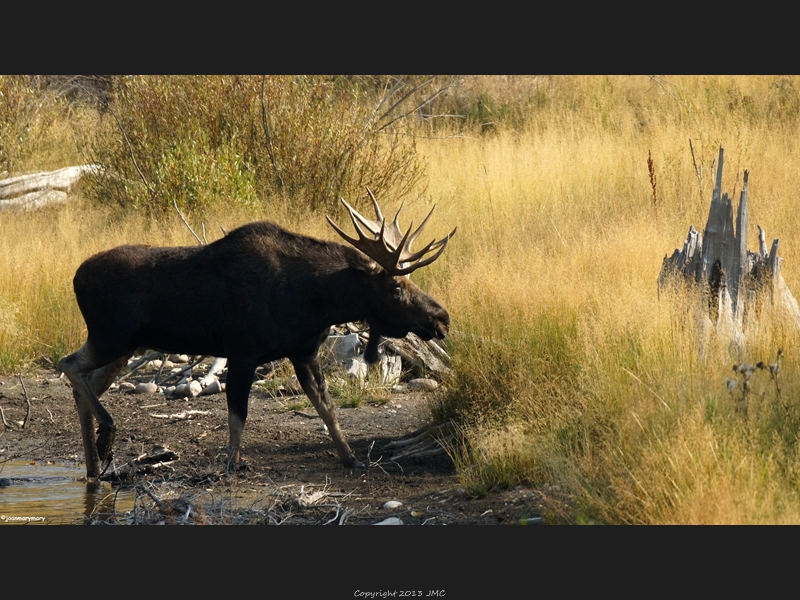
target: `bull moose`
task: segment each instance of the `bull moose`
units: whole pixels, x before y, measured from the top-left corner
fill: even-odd
[[[391,225],[386,222],[372,192],[367,188],[378,220],[364,218],[342,199],[359,237],[350,237],[327,216],[329,223],[350,246],[295,234],[269,222],[255,222],[239,227],[210,245],[189,247],[120,246],[91,256],[79,267],[73,281],[76,298],[89,332],[84,346],[58,363],[71,383],[79,417],[89,480],[102,476],[101,463],[109,464],[117,426],[99,400],[137,349],[148,348],[169,352],[228,357],[227,396],[229,435],[229,465],[240,463],[240,445],[248,410],[249,393],[257,366],[288,356],[303,389],[328,428],[342,462],[349,468],[365,468],[350,448],[339,425],[317,353],[332,325],[356,320],[367,321],[371,331],[364,359],[371,364],[377,360],[380,336],[399,338],[412,331],[423,339],[444,338],[450,328],[448,311],[404,276],[438,259],[457,230],[413,253],[410,247],[426,225],[434,209],[414,232],[400,230],[397,213]],[[194,282],[212,273],[214,284],[198,287]]]

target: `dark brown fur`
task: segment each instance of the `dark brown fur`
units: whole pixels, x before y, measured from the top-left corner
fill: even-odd
[[[377,359],[379,336],[404,337],[410,330],[424,339],[443,338],[449,329],[449,314],[440,304],[405,277],[393,277],[360,252],[347,246],[294,234],[268,222],[257,222],[239,228],[208,246],[163,248],[131,245],[118,247],[90,257],[78,269],[73,282],[76,297],[88,329],[88,339],[81,349],[58,363],[73,385],[81,425],[89,479],[101,476],[101,461],[109,461],[116,427],[99,400],[136,349],[144,347],[170,352],[228,357],[227,389],[231,459],[238,463],[241,437],[247,414],[249,392],[257,365],[287,356],[294,366],[298,380],[329,429],[340,458],[347,467],[364,467],[350,449],[339,426],[318,359],[318,350],[332,325],[361,319],[370,323],[371,335],[365,358],[372,363]],[[98,422],[97,438],[92,419]]]

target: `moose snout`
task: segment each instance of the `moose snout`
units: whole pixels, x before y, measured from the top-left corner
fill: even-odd
[[[441,314],[439,315],[434,324],[434,334],[437,339],[444,339],[449,331],[450,320],[447,311],[443,309]]]

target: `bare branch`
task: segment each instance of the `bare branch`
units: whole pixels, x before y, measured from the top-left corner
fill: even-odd
[[[24,429],[27,422],[29,418],[31,410],[31,405],[27,390],[22,379],[21,375],[18,375],[18,378],[22,387],[27,406],[26,416],[23,421],[21,428]]]
[[[202,240],[198,236],[189,224],[185,217],[178,207],[175,199],[173,197],[173,204],[175,209],[178,213],[183,222],[195,238],[199,245],[204,245]]]
[[[134,363],[132,365],[129,372],[119,377],[117,381],[119,382],[123,381],[139,369],[150,361],[156,358],[163,353],[157,352],[151,352]]]
[[[261,101],[261,108],[262,124],[264,131],[266,142],[266,147],[276,178],[279,187],[283,189],[284,183],[275,158],[272,142],[271,140],[267,118],[267,110],[264,95],[265,76],[262,76],[260,97]]]
[[[111,114],[118,126],[128,147],[132,162],[137,172],[142,180],[152,199],[154,199],[155,195],[154,189],[141,170],[136,159],[134,151],[126,132],[114,110],[109,105],[107,108]]]
[[[406,117],[415,112],[417,112],[425,106],[432,102],[433,100],[446,91],[456,83],[454,82],[450,82],[435,93],[425,99],[412,109],[400,115],[389,121],[380,127],[379,131],[385,129],[397,121]]]
[[[1,406],[0,407],[0,417],[5,427],[13,430],[13,426],[7,422],[4,412]]]

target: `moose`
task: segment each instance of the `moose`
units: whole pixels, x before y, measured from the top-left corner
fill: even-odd
[[[229,433],[229,467],[241,463],[240,447],[255,370],[260,364],[287,357],[292,364],[299,382],[327,427],[340,458],[347,468],[365,469],[348,444],[338,422],[317,354],[332,325],[353,321],[365,321],[371,329],[364,360],[371,365],[378,360],[380,337],[402,338],[412,331],[424,340],[446,337],[450,317],[444,307],[404,276],[438,259],[457,230],[413,253],[411,246],[427,223],[434,209],[412,234],[413,223],[404,234],[397,223],[402,204],[392,223],[387,223],[372,192],[367,188],[377,220],[366,219],[342,199],[359,237],[350,237],[327,216],[328,222],[349,245],[320,240],[290,232],[268,221],[248,223],[209,245],[190,247],[155,247],[143,245],[123,245],[91,256],[77,269],[72,285],[89,334],[81,349],[59,361],[59,367],[71,383],[80,422],[88,480],[98,480],[110,464],[117,425],[100,400],[134,352],[147,348],[168,352],[227,357],[228,367],[226,391]],[[214,285],[198,287],[193,282],[213,273]]]

